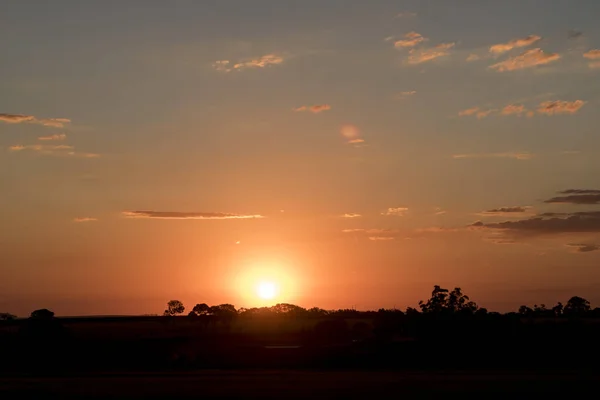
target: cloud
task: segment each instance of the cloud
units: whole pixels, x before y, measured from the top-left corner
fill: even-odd
[[[540,36],[534,35],[530,35],[524,38],[519,38],[511,40],[508,42],[494,45],[489,48],[489,52],[496,54],[501,54],[509,51],[515,48],[520,48],[529,46],[534,43],[542,39]]]
[[[485,153],[463,154],[457,154],[452,156],[453,158],[458,159],[481,158],[510,158],[520,160],[529,160],[535,156],[531,153],[525,152],[506,152],[504,153]]]
[[[529,211],[531,207],[527,206],[512,206],[508,207],[503,207],[487,210],[480,213],[477,215],[486,216],[513,216],[516,214],[523,214]]]
[[[392,236],[369,236],[368,239],[372,241],[386,241],[395,240],[396,238]]]
[[[408,63],[415,65],[434,60],[440,57],[449,56],[449,50],[455,46],[455,43],[442,43],[432,48],[415,50],[417,49],[411,49],[410,54],[408,58]]]
[[[480,60],[482,58],[479,55],[475,54],[470,54],[466,59],[467,62],[472,62]]]
[[[494,69],[498,72],[503,72],[524,69],[547,64],[558,60],[562,57],[556,53],[547,53],[539,48],[535,48],[524,52],[518,56],[512,57],[506,60],[490,66],[487,68]]]
[[[346,143],[351,144],[360,144],[365,142],[365,140],[360,138],[358,138],[356,139],[347,140],[349,141]]]
[[[427,41],[428,39],[424,37],[420,34],[416,32],[412,31],[404,35],[404,39],[399,40],[394,42],[394,46],[399,49],[414,47],[423,42]]]
[[[397,94],[396,98],[400,99],[404,99],[415,95],[417,92],[413,90],[414,91],[404,91]]]
[[[346,140],[347,144],[362,145],[365,143],[365,139],[361,138],[359,129],[355,125],[347,124],[342,126],[340,131],[342,135]]]
[[[460,117],[467,116],[472,116],[474,115],[479,119],[485,118],[495,111],[495,110],[491,109],[485,110],[481,109],[478,107],[474,107],[472,108],[466,109],[459,112],[458,114]]]
[[[583,244],[571,243],[566,246],[574,248],[574,252],[579,253],[583,253],[592,252],[600,250],[600,245],[592,244]]]
[[[345,229],[341,231],[344,233],[351,233],[355,235],[359,235],[372,241],[387,241],[397,239],[400,233],[398,230],[390,229],[380,229],[376,228],[368,229],[354,228],[356,229]]]
[[[28,115],[14,114],[10,114],[0,113],[0,121],[7,123],[15,124],[25,122],[30,122],[36,119],[35,118],[35,117]]]
[[[130,218],[164,219],[192,219],[196,220],[211,219],[244,219],[265,218],[261,215],[237,214],[230,213],[210,212],[175,212],[153,211],[144,210],[142,211],[125,211],[122,213],[125,217]]]
[[[583,32],[572,29],[568,31],[568,35],[567,33],[569,39],[577,39],[583,36]]]
[[[600,59],[600,49],[592,49],[594,50],[589,50],[589,51],[583,54],[583,55],[585,58],[593,60]]]
[[[241,62],[233,63],[228,60],[221,60],[213,62],[213,68],[219,71],[225,72],[238,71],[248,68],[263,68],[274,65],[278,65],[284,62],[284,58],[282,56],[274,54],[268,54],[260,57]]]
[[[408,11],[404,12],[401,12],[396,15],[396,18],[412,18],[417,16],[417,13]]]
[[[61,118],[39,119],[32,115],[14,114],[0,113],[0,121],[7,123],[13,124],[24,123],[30,123],[37,124],[49,127],[63,128],[65,124],[71,123],[71,119]]]
[[[363,216],[361,214],[353,213],[347,213],[343,215],[342,216],[342,217],[347,218],[358,218]]]
[[[562,101],[556,100],[554,101],[547,101],[540,103],[537,109],[538,113],[549,115],[562,114],[575,114],[582,107],[587,103],[581,100],[576,100],[571,102],[567,101]]]
[[[569,189],[558,193],[565,196],[558,196],[544,201],[544,203],[557,204],[581,204],[585,205],[600,204],[600,190],[590,189]]]
[[[595,62],[590,62],[588,65],[590,69],[600,69],[600,61],[593,61]]]
[[[331,110],[331,106],[328,104],[316,104],[318,105],[306,106],[302,106],[294,109],[294,111],[298,112],[309,111],[313,113],[319,113],[323,111]]]
[[[38,140],[45,141],[60,141],[65,140],[67,135],[63,133],[59,134],[55,134],[47,136],[44,136],[38,137]]]
[[[79,223],[90,222],[94,222],[99,220],[97,218],[89,217],[77,217],[73,219],[73,222]]]
[[[74,148],[73,146],[65,145],[41,145],[38,144],[34,145],[18,145],[10,146],[8,150],[13,152],[26,150],[31,150],[41,152],[49,152],[59,150],[70,150]]]
[[[583,212],[581,213],[549,213],[526,219],[511,221],[507,221],[496,223],[484,223],[479,221],[469,226],[473,229],[490,229],[512,235],[521,236],[530,236],[550,234],[575,233],[583,233],[600,232],[600,212]]]
[[[524,105],[511,104],[504,107],[501,112],[502,115],[516,115],[520,116],[526,113],[530,115]]]
[[[381,213],[381,215],[392,216],[404,216],[404,215],[408,210],[408,208],[404,207],[391,207],[386,210],[386,211]]]

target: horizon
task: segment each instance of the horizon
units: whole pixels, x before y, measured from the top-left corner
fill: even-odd
[[[161,312],[168,299],[179,299],[185,304],[235,304],[250,308],[286,303],[329,309],[407,309],[428,298],[433,286],[460,287],[478,305],[497,312],[516,312],[520,305],[555,304],[576,295],[600,305],[600,145],[598,105],[600,101],[600,1],[541,1],[380,0],[362,1],[270,0],[168,3],[157,0],[91,3],[31,0],[6,4],[0,17],[1,80],[0,133],[0,311],[22,316],[43,307],[61,315],[137,315]]]

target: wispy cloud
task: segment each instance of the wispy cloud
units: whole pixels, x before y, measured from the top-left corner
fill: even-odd
[[[284,62],[284,58],[282,56],[274,54],[268,54],[252,59],[243,61],[239,61],[235,63],[228,60],[220,60],[213,63],[213,68],[219,71],[225,72],[238,71],[249,68],[264,68],[270,66],[282,64]]]
[[[411,49],[410,54],[408,58],[408,63],[415,65],[434,60],[438,58],[447,56],[450,54],[449,50],[455,46],[455,43],[441,43],[432,48],[418,49]]]
[[[56,156],[63,157],[86,158],[99,158],[100,154],[95,153],[81,152],[73,151],[74,147],[69,145],[48,145],[37,144],[33,145],[17,145],[9,146],[8,149],[11,152],[33,151],[43,155]]]
[[[9,151],[13,151],[13,152],[26,150],[30,150],[42,152],[47,151],[66,150],[70,150],[75,147],[68,145],[43,145],[37,144],[35,145],[14,145],[9,147]]]
[[[374,228],[368,229],[356,228],[354,229],[346,229],[342,230],[343,233],[350,234],[354,234],[355,237],[360,236],[367,239],[371,241],[388,241],[397,239],[401,233],[397,230],[393,229],[384,229]]]
[[[92,222],[98,221],[98,219],[93,217],[77,217],[73,219],[73,222],[79,223]]]
[[[520,48],[529,46],[538,41],[542,39],[540,36],[534,35],[530,35],[526,37],[514,39],[507,42],[494,45],[492,45],[489,49],[490,52],[496,54],[501,54],[509,51],[516,48]]]
[[[475,116],[479,119],[485,118],[495,111],[496,110],[490,109],[485,110],[478,107],[473,107],[468,109],[467,109],[460,111],[459,110],[458,116],[462,117],[467,116]]]
[[[520,160],[528,160],[533,159],[534,155],[528,152],[505,152],[503,153],[483,153],[461,154],[457,154],[452,156],[453,158],[458,159],[471,159],[494,158],[510,158]]]
[[[581,204],[585,205],[600,204],[600,190],[592,189],[571,189],[567,190],[561,191],[559,193],[564,196],[557,196],[544,201],[546,203],[571,204]]]
[[[309,111],[313,113],[318,113],[332,109],[330,108],[332,107],[328,104],[316,104],[318,105],[306,106],[301,106],[293,109],[297,112]]]
[[[62,134],[56,134],[45,136],[38,137],[38,140],[45,141],[60,141],[65,140],[67,136],[65,133],[60,133]]]
[[[362,217],[362,215],[357,213],[346,213],[341,216],[344,218],[357,218]]]
[[[364,145],[365,141],[361,136],[360,131],[357,127],[351,124],[347,124],[342,126],[340,131],[342,135],[346,140],[347,143],[357,146]]]
[[[600,59],[600,49],[594,49],[586,52],[582,55],[586,58],[592,60]]]
[[[405,91],[398,93],[395,97],[400,100],[408,98],[414,96],[417,92],[413,90],[414,91]]]
[[[571,101],[573,102],[556,100],[554,101],[547,101],[540,103],[537,110],[539,113],[548,115],[563,114],[574,114],[580,110],[587,102],[580,100]]]
[[[390,208],[389,208],[385,211],[381,213],[381,215],[390,216],[404,216],[405,214],[408,210],[408,208],[404,207],[392,207]]]
[[[171,219],[169,220],[177,219],[182,220],[191,219],[195,220],[214,219],[244,219],[265,218],[261,215],[255,214],[239,214],[215,212],[175,212],[155,211],[143,210],[141,211],[125,211],[122,213],[125,217],[130,218],[162,219]]]
[[[506,116],[509,115],[515,115],[520,116],[524,114],[529,115],[527,116],[532,116],[534,115],[532,111],[527,110],[524,105],[520,104],[509,104],[502,109],[501,114]]]
[[[416,32],[412,31],[404,35],[404,39],[398,40],[394,42],[394,46],[399,49],[408,48],[414,47],[428,40],[427,38]]]
[[[466,59],[467,62],[471,62],[478,61],[482,58],[479,55],[475,54],[470,54]]]
[[[576,233],[581,233],[600,232],[600,212],[559,213],[548,213],[527,219],[523,219],[514,221],[505,221],[497,223],[485,223],[478,221],[470,226],[471,229],[487,229],[499,231],[509,235],[520,236],[531,236],[549,234]]]
[[[600,245],[594,244],[572,243],[568,244],[567,245],[567,246],[573,248],[574,252],[579,253],[585,253],[592,252],[600,250]]]
[[[477,214],[483,216],[500,216],[504,217],[511,216],[518,216],[524,214],[529,213],[531,208],[530,206],[512,206],[508,207],[503,207],[487,210]]]
[[[558,60],[562,57],[557,53],[547,53],[538,47],[524,52],[519,55],[490,66],[489,68],[501,72],[511,71],[535,67],[535,66],[544,65]]]
[[[417,13],[408,11],[404,11],[406,12],[401,12],[396,15],[396,18],[413,18],[417,16]]]
[[[40,119],[32,115],[14,114],[0,113],[0,121],[7,123],[13,124],[24,123],[30,123],[37,124],[49,127],[63,128],[67,124],[71,122],[71,119],[61,118],[56,118]]]

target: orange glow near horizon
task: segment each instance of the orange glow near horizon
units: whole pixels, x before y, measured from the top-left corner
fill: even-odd
[[[296,296],[298,288],[297,281],[287,266],[273,262],[258,265],[256,264],[246,267],[238,275],[235,280],[235,289],[243,304],[247,307],[257,307],[270,306],[279,303],[290,303],[296,300]]]

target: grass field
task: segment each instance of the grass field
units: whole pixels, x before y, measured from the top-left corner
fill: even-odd
[[[59,377],[25,377],[6,379],[0,378],[0,398],[121,399],[189,399],[193,398],[214,399],[222,398],[267,399],[356,399],[425,398],[441,394],[475,395],[479,398],[530,398],[534,396],[556,395],[560,393],[569,394],[570,398],[593,392],[600,382],[600,376],[582,374],[575,372],[550,373],[544,374],[532,372],[447,372],[335,371],[290,371],[264,370],[260,371],[212,371],[160,374],[129,374]]]

